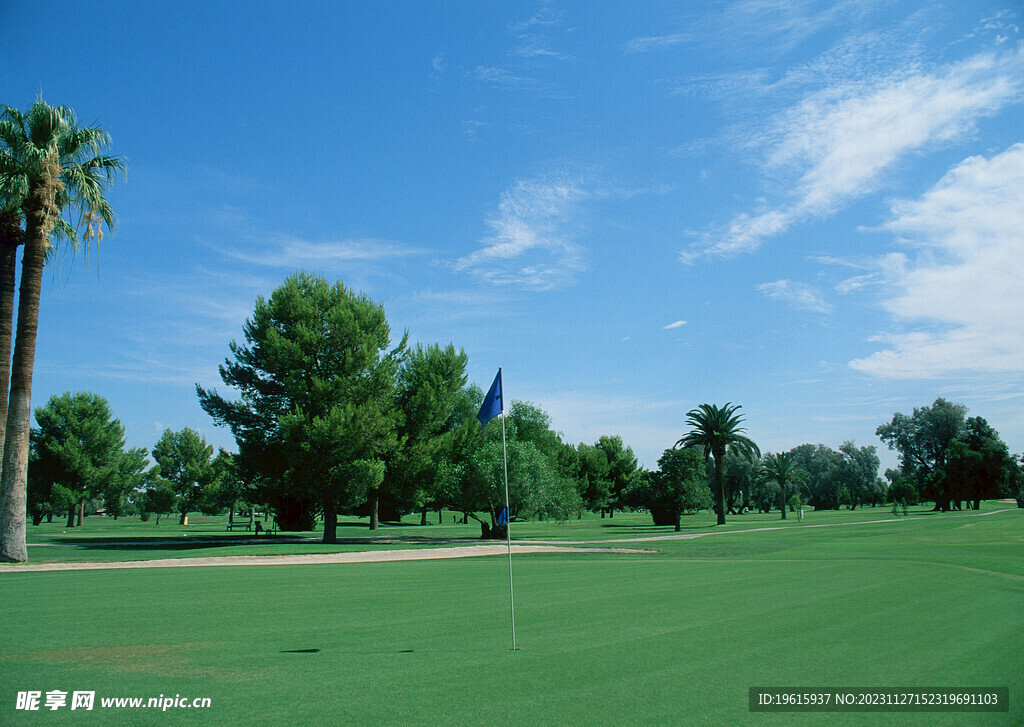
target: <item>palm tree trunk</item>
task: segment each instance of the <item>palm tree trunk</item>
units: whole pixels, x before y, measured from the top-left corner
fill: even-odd
[[[16,212],[7,212],[0,215],[0,462],[2,462],[2,450],[7,417],[14,306],[16,287],[16,266],[17,248],[21,241],[20,214]]]
[[[42,273],[49,230],[47,209],[52,206],[55,187],[48,204],[41,204],[36,212],[28,216],[18,308],[17,332],[11,371],[11,384],[3,452],[3,467],[0,485],[3,494],[0,503],[0,560],[15,562],[27,562],[26,526],[27,469],[29,452],[29,436],[31,416],[31,392],[38,323]]]

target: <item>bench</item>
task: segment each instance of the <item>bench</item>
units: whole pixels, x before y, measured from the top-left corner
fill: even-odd
[[[247,530],[251,530],[250,522],[246,521],[235,521],[227,523],[227,531],[231,531],[235,529],[243,528]]]

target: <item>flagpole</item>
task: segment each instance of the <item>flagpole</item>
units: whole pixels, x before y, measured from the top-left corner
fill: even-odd
[[[507,456],[504,413],[503,415],[504,394],[502,390],[501,406],[502,410],[501,422],[502,426],[502,433],[504,476],[506,507],[506,524],[505,522],[507,544],[509,571],[510,599],[512,645],[511,650],[517,651],[515,631],[514,604],[514,596],[512,562],[511,540],[510,531],[511,515],[508,484]]]

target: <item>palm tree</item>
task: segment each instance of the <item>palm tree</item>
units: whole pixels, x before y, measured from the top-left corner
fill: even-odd
[[[86,222],[86,239],[102,234],[102,222],[112,229],[116,218],[104,195],[107,185],[124,167],[122,159],[99,153],[111,140],[106,131],[97,127],[80,128],[72,108],[51,106],[40,99],[24,114],[8,106],[2,110],[0,138],[5,148],[0,187],[5,203],[4,212],[19,207],[25,227],[23,235],[24,252],[18,303],[18,317],[12,364],[0,484],[0,560],[22,562],[28,559],[25,542],[26,510],[26,483],[31,411],[31,390],[43,266],[55,238],[71,226],[61,215],[69,213]]]
[[[23,122],[14,122],[20,113],[13,109],[10,114],[0,118],[0,462],[2,462],[3,443],[7,416],[10,375],[14,304],[16,289],[16,262],[17,250],[23,241],[23,204],[28,193],[28,179],[23,166],[15,156],[15,150],[19,148],[19,139],[24,136]],[[52,235],[69,240],[77,247],[77,235],[74,228],[61,217],[56,224]]]
[[[724,457],[728,449],[748,457],[761,455],[756,444],[743,434],[746,430],[739,426],[744,419],[735,412],[742,407],[728,403],[720,409],[717,405],[703,404],[687,413],[686,423],[692,428],[690,432],[677,441],[676,446],[703,446],[706,454],[710,453],[715,465],[717,524],[722,525],[726,524],[725,513]]]
[[[799,465],[791,453],[781,453],[775,454],[769,453],[762,464],[758,476],[764,482],[774,483],[779,489],[779,503],[781,511],[781,519],[786,519],[787,496],[794,486],[807,480],[808,474],[803,467]]]

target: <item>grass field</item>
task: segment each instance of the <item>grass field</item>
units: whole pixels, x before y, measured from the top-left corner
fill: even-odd
[[[688,725],[1022,725],[1024,710],[1024,510],[988,502],[980,513],[931,514],[921,509],[893,522],[862,522],[893,519],[888,509],[810,514],[801,522],[749,515],[724,529],[711,528],[707,513],[684,519],[685,540],[645,540],[627,545],[649,553],[544,554],[515,557],[517,652],[510,651],[507,560],[501,558],[337,565],[191,568],[0,574],[0,598],[8,625],[0,635],[0,724],[117,724]],[[223,521],[178,525],[130,522],[89,521],[80,533],[51,525],[32,529],[31,560],[119,560],[197,555],[412,547],[408,544],[241,543],[249,533],[224,533]],[[748,712],[748,688],[761,687],[1009,687],[1011,712],[984,714],[769,714]],[[613,520],[591,518],[570,524],[531,523],[514,526],[517,539],[605,541],[673,535],[638,515]],[[16,711],[16,693],[27,690],[96,691],[96,710]],[[209,709],[100,709],[100,697],[160,697],[211,698]],[[445,540],[474,535],[473,526],[410,524],[380,530],[380,540],[415,537]],[[365,528],[340,528],[339,536],[368,537]],[[177,538],[215,542],[178,547]]]

